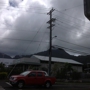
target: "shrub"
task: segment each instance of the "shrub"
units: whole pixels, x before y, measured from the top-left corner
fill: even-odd
[[[6,79],[7,75],[7,72],[0,72],[0,78],[1,80]]]
[[[57,78],[61,79],[65,79],[66,77],[66,72],[62,71],[61,72],[57,72]]]
[[[75,72],[75,70],[72,74],[72,78],[73,80],[77,80],[81,78],[81,74],[79,72]]]

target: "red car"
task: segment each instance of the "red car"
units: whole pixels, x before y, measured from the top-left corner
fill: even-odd
[[[15,75],[11,76],[9,80],[12,86],[17,86],[18,88],[22,88],[26,85],[42,85],[46,87],[47,88],[51,87],[54,83],[55,85],[56,78],[54,77],[47,76],[49,75],[44,71],[26,71],[24,72],[19,75]]]

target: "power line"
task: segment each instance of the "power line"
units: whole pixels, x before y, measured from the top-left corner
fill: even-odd
[[[87,47],[80,45],[76,44],[63,40],[56,38],[57,40],[67,43],[81,47],[88,49],[90,49],[89,47]],[[28,41],[28,42],[33,40],[26,40],[20,39],[8,38],[2,38],[5,39],[13,40],[22,41]],[[41,40],[42,41],[32,41],[35,42],[46,43],[50,43],[48,42],[46,42]],[[42,39],[43,39],[43,38],[42,37]],[[39,46],[40,46],[40,45],[39,44]]]
[[[68,28],[63,27],[61,27],[58,25],[59,26],[56,25],[55,27],[59,28],[61,36],[63,34],[61,33],[66,34],[67,32],[64,30]],[[68,33],[71,34],[69,31]],[[57,23],[56,22],[56,24],[57,24]],[[57,28],[57,30],[58,30],[58,29]],[[74,31],[73,30],[73,32],[74,32]]]
[[[50,42],[38,41],[34,41],[34,39],[35,37],[31,40],[25,40],[21,39],[9,38],[1,38],[4,39],[14,40],[23,41],[27,41],[30,42],[28,41],[33,42],[40,42],[41,44],[41,42],[45,43],[49,43]],[[40,30],[42,26],[41,26],[37,32],[35,36],[38,34],[39,32],[40,34]],[[27,49],[29,46],[28,44],[28,46]],[[44,33],[46,33],[45,31]],[[46,20],[46,19],[45,18],[45,20]],[[25,48],[25,50],[26,50],[26,49]]]
[[[72,16],[67,14],[62,11],[60,11],[57,9],[54,10],[57,11],[59,13],[61,13],[65,15],[78,20],[84,22],[83,20]]]
[[[79,24],[80,20],[77,19],[78,20],[78,23],[74,22],[74,19],[72,22],[71,19],[68,18],[68,20],[65,16],[64,18],[60,16],[54,14],[54,16],[59,17],[59,18],[56,18],[58,21],[59,19],[60,18],[60,22],[62,18],[63,22],[64,21],[68,23],[67,21],[71,22],[69,23],[72,24],[79,27],[83,26],[84,25],[79,25],[80,23]],[[86,26],[83,28],[88,29]],[[86,21],[82,22],[85,23],[85,22]],[[70,18],[71,18],[71,17],[70,16]],[[65,20],[63,20],[63,19],[64,19]],[[76,20],[76,19],[75,19],[75,20]]]
[[[71,25],[66,23],[66,21],[64,22],[63,21],[60,21],[57,19],[57,21],[61,22],[62,23],[69,25],[71,26]],[[76,26],[72,26],[79,29],[81,29],[77,27],[76,26],[79,26],[80,27],[78,22],[78,25],[74,24],[74,25],[76,25]],[[84,27],[85,29],[88,29],[88,27]],[[70,21],[71,24],[74,23]],[[68,20],[67,18],[66,20]],[[80,21],[79,19],[78,21]],[[62,16],[61,19],[62,19]],[[59,16],[60,17],[60,16]],[[70,17],[71,18],[71,17]],[[65,18],[64,19],[65,19]],[[83,26],[83,25],[82,26]]]
[[[60,24],[56,23],[60,28],[64,28],[67,29],[67,30],[71,28],[67,26],[64,26],[64,27],[60,27]],[[85,35],[84,33],[83,35],[85,38],[90,38],[90,36],[88,34]],[[72,32],[76,33],[75,31],[72,31]],[[70,32],[67,32],[70,33]],[[67,28],[69,28],[67,29]],[[77,29],[77,30],[79,30]],[[61,22],[62,23],[62,22]],[[65,27],[66,27],[66,28]],[[63,29],[64,30],[64,29]],[[86,36],[87,35],[87,36]]]
[[[55,45],[52,47],[56,47],[54,46],[61,48],[72,51],[75,53],[82,54],[87,54],[85,55],[89,54],[90,56],[90,53],[79,51],[81,50],[76,50],[69,48],[61,46]]]
[[[27,8],[27,9],[23,10],[20,9],[20,8],[2,8],[1,10],[5,9],[5,10],[23,11],[23,12],[29,12],[29,10],[28,9],[31,9],[30,13],[33,12],[33,13],[37,13],[37,14],[46,14],[47,13],[47,11],[49,11],[49,10],[46,10],[44,9],[44,11],[46,11],[46,12],[37,12],[37,11],[35,11],[35,8]],[[36,8],[38,10],[40,11],[40,9]],[[33,9],[34,11],[32,11]],[[42,10],[42,9],[41,9]]]
[[[1,39],[6,39],[19,41],[25,41],[28,42],[33,40],[27,40],[21,39],[9,38],[3,38]],[[32,41],[35,42],[42,42],[38,41]],[[42,41],[43,42],[46,43],[47,43],[49,42]]]
[[[70,10],[76,8],[83,6],[84,5],[80,4],[66,9],[64,9],[59,11],[59,10],[55,8],[55,10],[59,12],[64,11]]]
[[[57,18],[57,21],[61,23],[64,23],[64,24],[70,25],[72,27],[76,28],[80,30],[81,29],[75,26],[72,26],[70,24],[72,24],[73,22],[70,22],[70,24],[68,23],[68,24],[66,23],[66,21],[64,22],[63,21],[59,21]],[[89,28],[88,27],[84,27],[84,30]],[[61,19],[63,18],[61,17]],[[76,25],[75,23],[74,25]],[[81,27],[80,25],[79,27]],[[65,18],[64,19],[65,19]],[[88,31],[89,32],[89,31]]]
[[[64,22],[57,19],[58,22],[60,22],[60,23],[64,23],[64,24],[70,25],[72,27],[76,28],[80,30],[80,28],[77,28],[83,26],[83,25],[81,25],[79,26],[79,22],[78,25],[77,24],[74,24],[73,26],[70,25],[70,24],[73,24],[73,22],[70,21],[70,24],[68,22],[66,23],[66,21]],[[84,30],[89,28],[87,27],[85,25]],[[88,32],[90,32],[89,30]],[[62,19],[62,16],[61,19]],[[76,26],[78,26],[76,27]],[[65,19],[65,18],[64,19]],[[75,25],[75,26],[74,26]]]
[[[21,10],[24,12],[27,12],[32,13],[30,12],[35,13],[45,15],[46,15],[46,12],[42,12],[32,11],[28,12],[30,11],[25,11]],[[22,11],[20,10],[15,10],[18,11]]]
[[[9,47],[9,44],[8,46],[2,47],[0,47],[0,49],[6,48],[4,49],[9,49],[13,50],[11,49],[15,50],[15,47]],[[10,39],[9,37],[9,40],[13,40],[22,41],[28,41],[29,42],[33,40],[28,40],[16,39]],[[43,41],[32,41],[35,42],[46,43],[50,43],[49,42]],[[21,50],[21,51],[23,50],[18,47],[17,50]],[[7,38],[6,37],[6,39],[7,39]]]
[[[40,47],[43,41],[44,36],[46,31],[45,31],[42,38],[38,47],[36,51],[37,53],[38,51],[38,50]],[[49,43],[49,42],[48,41],[48,43]]]
[[[82,47],[88,49],[90,49],[89,47],[87,47],[80,45],[73,43],[63,40],[56,38],[57,40],[67,43],[77,46]]]
[[[64,27],[69,28],[70,29],[70,27],[68,27],[69,24],[68,24],[62,21],[57,20],[59,22],[63,24],[64,24]],[[70,26],[76,28],[77,30],[82,30],[74,26]],[[61,25],[61,24],[57,23],[57,25]],[[72,31],[72,32],[75,32],[75,31]],[[85,36],[85,33],[83,34]],[[88,34],[86,34],[87,35],[89,36]],[[65,24],[66,24],[66,25]],[[67,25],[67,26],[66,25]],[[86,37],[87,37],[87,36]]]
[[[40,7],[30,6],[26,9],[34,9],[43,10],[41,9],[45,10],[46,9],[47,10],[52,8],[48,8],[44,7],[42,8]],[[17,6],[15,7],[11,6],[9,7],[16,8],[25,8],[27,6],[24,5],[20,5],[22,6]],[[1,6],[6,6],[8,5],[6,4],[2,4],[4,5],[0,5]],[[6,8],[4,9],[8,8],[7,6]]]
[[[33,38],[30,43],[26,48],[23,53],[25,53],[31,43],[32,43],[36,36],[38,34],[42,27],[44,23],[42,23],[42,24]],[[45,19],[46,19],[46,18],[45,17]]]
[[[2,28],[0,26],[0,29],[3,29],[1,30],[5,29],[7,29],[3,31],[7,32],[5,31],[11,31],[22,32],[36,32],[38,31],[26,30],[20,30],[14,29]],[[38,32],[43,33],[45,31],[40,31]],[[46,31],[45,33],[47,33]],[[1,36],[0,35],[0,37],[1,37]]]
[[[6,46],[4,47],[0,47],[0,49],[4,49],[3,48],[6,50],[6,49],[10,49],[13,50],[11,49],[15,50],[14,46],[13,48],[12,48],[8,46]],[[18,48],[17,50],[23,50],[19,48]]]
[[[73,24],[79,27],[75,27],[74,25],[73,27],[77,28],[80,27],[84,25],[81,25],[79,26],[79,23],[76,23],[73,21],[74,22],[70,21],[70,24]],[[78,20],[78,22],[80,21],[80,19],[78,19],[74,17],[71,17],[74,18],[76,20],[76,19]],[[66,14],[60,11],[61,14],[65,15]],[[67,19],[65,17],[64,19],[66,19],[65,22],[66,23],[66,20],[69,20],[69,18]],[[88,27],[85,26],[84,29],[88,29]],[[71,18],[70,14],[69,16]],[[57,21],[59,21],[58,18]],[[57,16],[56,14],[55,16]],[[59,15],[58,17],[60,17]],[[62,19],[62,17],[60,19]],[[85,21],[83,21],[85,23]],[[66,16],[67,16],[67,13]],[[82,21],[82,20],[81,20]],[[61,21],[60,21],[61,22]],[[89,31],[88,32],[89,32]]]
[[[34,36],[33,40],[24,40],[20,39],[8,38],[1,38],[4,39],[15,40],[22,41],[26,41],[37,42],[41,42],[42,41],[36,41],[34,41],[34,37],[35,38]],[[40,30],[42,26],[41,26],[37,32],[35,36],[40,32]],[[44,42],[43,40],[42,42],[47,43],[49,42]],[[45,32],[44,31],[44,33],[45,33]]]
[[[1,5],[0,6],[7,6],[6,8],[13,8],[13,9],[16,8],[16,9],[19,8],[25,8],[25,7],[28,9],[36,9],[40,10],[44,9],[45,10],[46,9],[47,10],[52,8],[41,7],[43,8],[40,7],[30,6],[27,7],[25,5],[17,6],[14,7],[10,5],[9,7],[6,5],[8,4],[3,5],[5,4]]]

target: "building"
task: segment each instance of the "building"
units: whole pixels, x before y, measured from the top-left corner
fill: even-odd
[[[79,71],[77,72],[82,72],[82,68],[83,64],[79,62],[69,59],[65,59],[61,58],[52,57],[52,63],[51,61],[52,68],[56,62],[57,63],[60,65],[60,68],[63,68],[63,64],[64,66],[66,62],[67,63],[71,64],[73,69]],[[49,57],[45,56],[34,55],[33,57],[34,57],[40,60],[41,66],[42,67],[46,67],[47,69],[48,65]]]
[[[30,69],[31,66],[33,66],[37,68],[37,69],[42,68],[40,67],[47,68],[48,70],[48,65],[49,57],[46,56],[34,55],[30,58],[23,58],[14,60],[12,64],[10,65],[17,65],[17,67],[23,67],[23,70]],[[69,59],[65,59],[61,58],[52,57],[52,63],[51,61],[52,68],[56,62],[57,63],[60,65],[60,68],[63,68],[64,64],[67,63],[71,64],[73,69],[79,71],[77,72],[82,72],[82,68],[83,64],[79,62]]]
[[[12,59],[0,58],[0,63],[6,64],[5,65],[6,67],[10,65],[11,65],[11,63],[16,59]]]
[[[19,59],[15,59],[9,66],[12,66],[10,67],[15,66],[17,68],[23,68],[23,71],[28,69],[32,67],[38,68],[41,64],[40,65],[40,60],[32,58],[23,58]]]

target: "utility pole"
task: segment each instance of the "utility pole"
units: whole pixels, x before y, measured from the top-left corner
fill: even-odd
[[[56,19],[54,18],[52,18],[52,13],[55,9],[52,8],[49,13],[46,14],[50,15],[50,19],[47,23],[51,25],[48,27],[50,30],[50,40],[49,53],[49,68],[48,71],[50,77],[51,74],[51,62],[52,50],[52,27],[56,25],[51,23],[54,22],[55,22]]]

